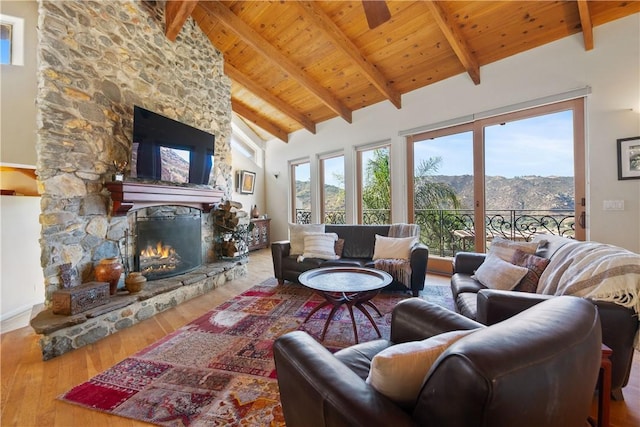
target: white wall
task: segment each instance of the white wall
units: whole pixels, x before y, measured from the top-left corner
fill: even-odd
[[[40,210],[40,197],[16,196],[0,196],[0,298],[0,320],[5,320],[30,309],[35,305],[44,302],[44,280],[39,258],[40,248],[39,244],[40,230],[39,218]]]
[[[5,320],[21,313],[44,301],[44,280],[40,263],[40,226],[39,222],[40,206],[40,197],[0,196],[0,266],[0,320]],[[0,80],[1,108],[0,119],[0,163],[3,165],[36,167],[35,141],[36,137],[36,108],[35,103],[37,84],[36,78],[37,10],[37,2],[32,0],[24,1],[0,1],[0,13],[24,19],[24,66],[1,65]],[[13,189],[19,193],[32,195],[37,194],[35,190],[35,181],[16,169],[0,171],[0,184],[3,189]]]
[[[316,136],[304,130],[293,133],[288,144],[275,140],[267,143],[265,175],[268,198],[267,207],[272,217],[272,239],[286,239],[289,216],[288,160],[310,156],[312,171],[316,168],[318,154],[344,148],[348,167],[345,176],[347,187],[353,186],[355,165],[354,146],[390,139],[392,146],[393,195],[398,197],[393,203],[393,221],[406,220],[405,140],[397,133],[414,128],[589,86],[593,89],[587,100],[588,239],[619,245],[640,253],[640,180],[617,181],[616,139],[640,135],[640,13],[594,28],[595,49],[585,52],[581,33],[481,68],[481,85],[475,86],[467,75],[459,75],[402,96],[402,109],[398,110],[387,101],[354,112],[352,125],[338,118],[318,124]],[[612,199],[625,200],[625,210],[621,212],[602,211],[602,201]],[[276,181],[271,174],[277,170],[284,174]],[[352,197],[346,201],[352,206],[355,202]],[[311,200],[317,199],[317,189]]]
[[[36,1],[9,1],[1,0],[0,5],[0,13],[24,19],[25,32],[24,37],[24,66],[6,65],[1,65],[0,82],[1,103],[0,126],[0,163],[35,166],[36,162],[35,142],[36,138],[36,108],[35,103],[37,86],[36,75],[36,54],[37,36],[36,27],[38,14]]]
[[[265,194],[265,177],[264,168],[258,165],[250,159],[232,149],[232,171],[234,175],[234,189],[232,193],[232,200],[242,203],[244,211],[249,212],[254,205],[257,205],[260,214],[269,213],[266,211]],[[253,194],[242,194],[238,191],[237,184],[237,173],[242,170],[247,170],[252,172],[256,172],[256,180]]]

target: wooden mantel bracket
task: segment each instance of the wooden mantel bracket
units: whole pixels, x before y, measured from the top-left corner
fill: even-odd
[[[168,185],[133,182],[110,182],[105,185],[110,192],[113,203],[112,210],[112,215],[117,216],[126,215],[130,210],[153,206],[170,205],[176,205],[192,207],[208,212],[217,204],[221,202],[224,192],[220,190],[196,187],[185,187]]]

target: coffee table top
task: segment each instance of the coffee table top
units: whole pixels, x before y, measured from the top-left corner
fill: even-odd
[[[301,284],[315,290],[325,292],[362,292],[380,289],[390,284],[393,280],[390,274],[383,271],[371,268],[349,267],[324,267],[306,271],[300,275],[298,279]]]

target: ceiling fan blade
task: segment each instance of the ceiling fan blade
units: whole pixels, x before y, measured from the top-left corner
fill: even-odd
[[[388,6],[384,0],[362,0],[362,2],[366,18],[370,29],[373,29],[387,21],[391,18],[391,15]]]

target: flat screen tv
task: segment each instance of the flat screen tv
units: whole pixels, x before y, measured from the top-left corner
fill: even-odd
[[[212,134],[148,110],[134,105],[133,140],[131,160],[131,178],[159,181],[182,184],[210,184],[213,163],[214,147],[215,136]]]

